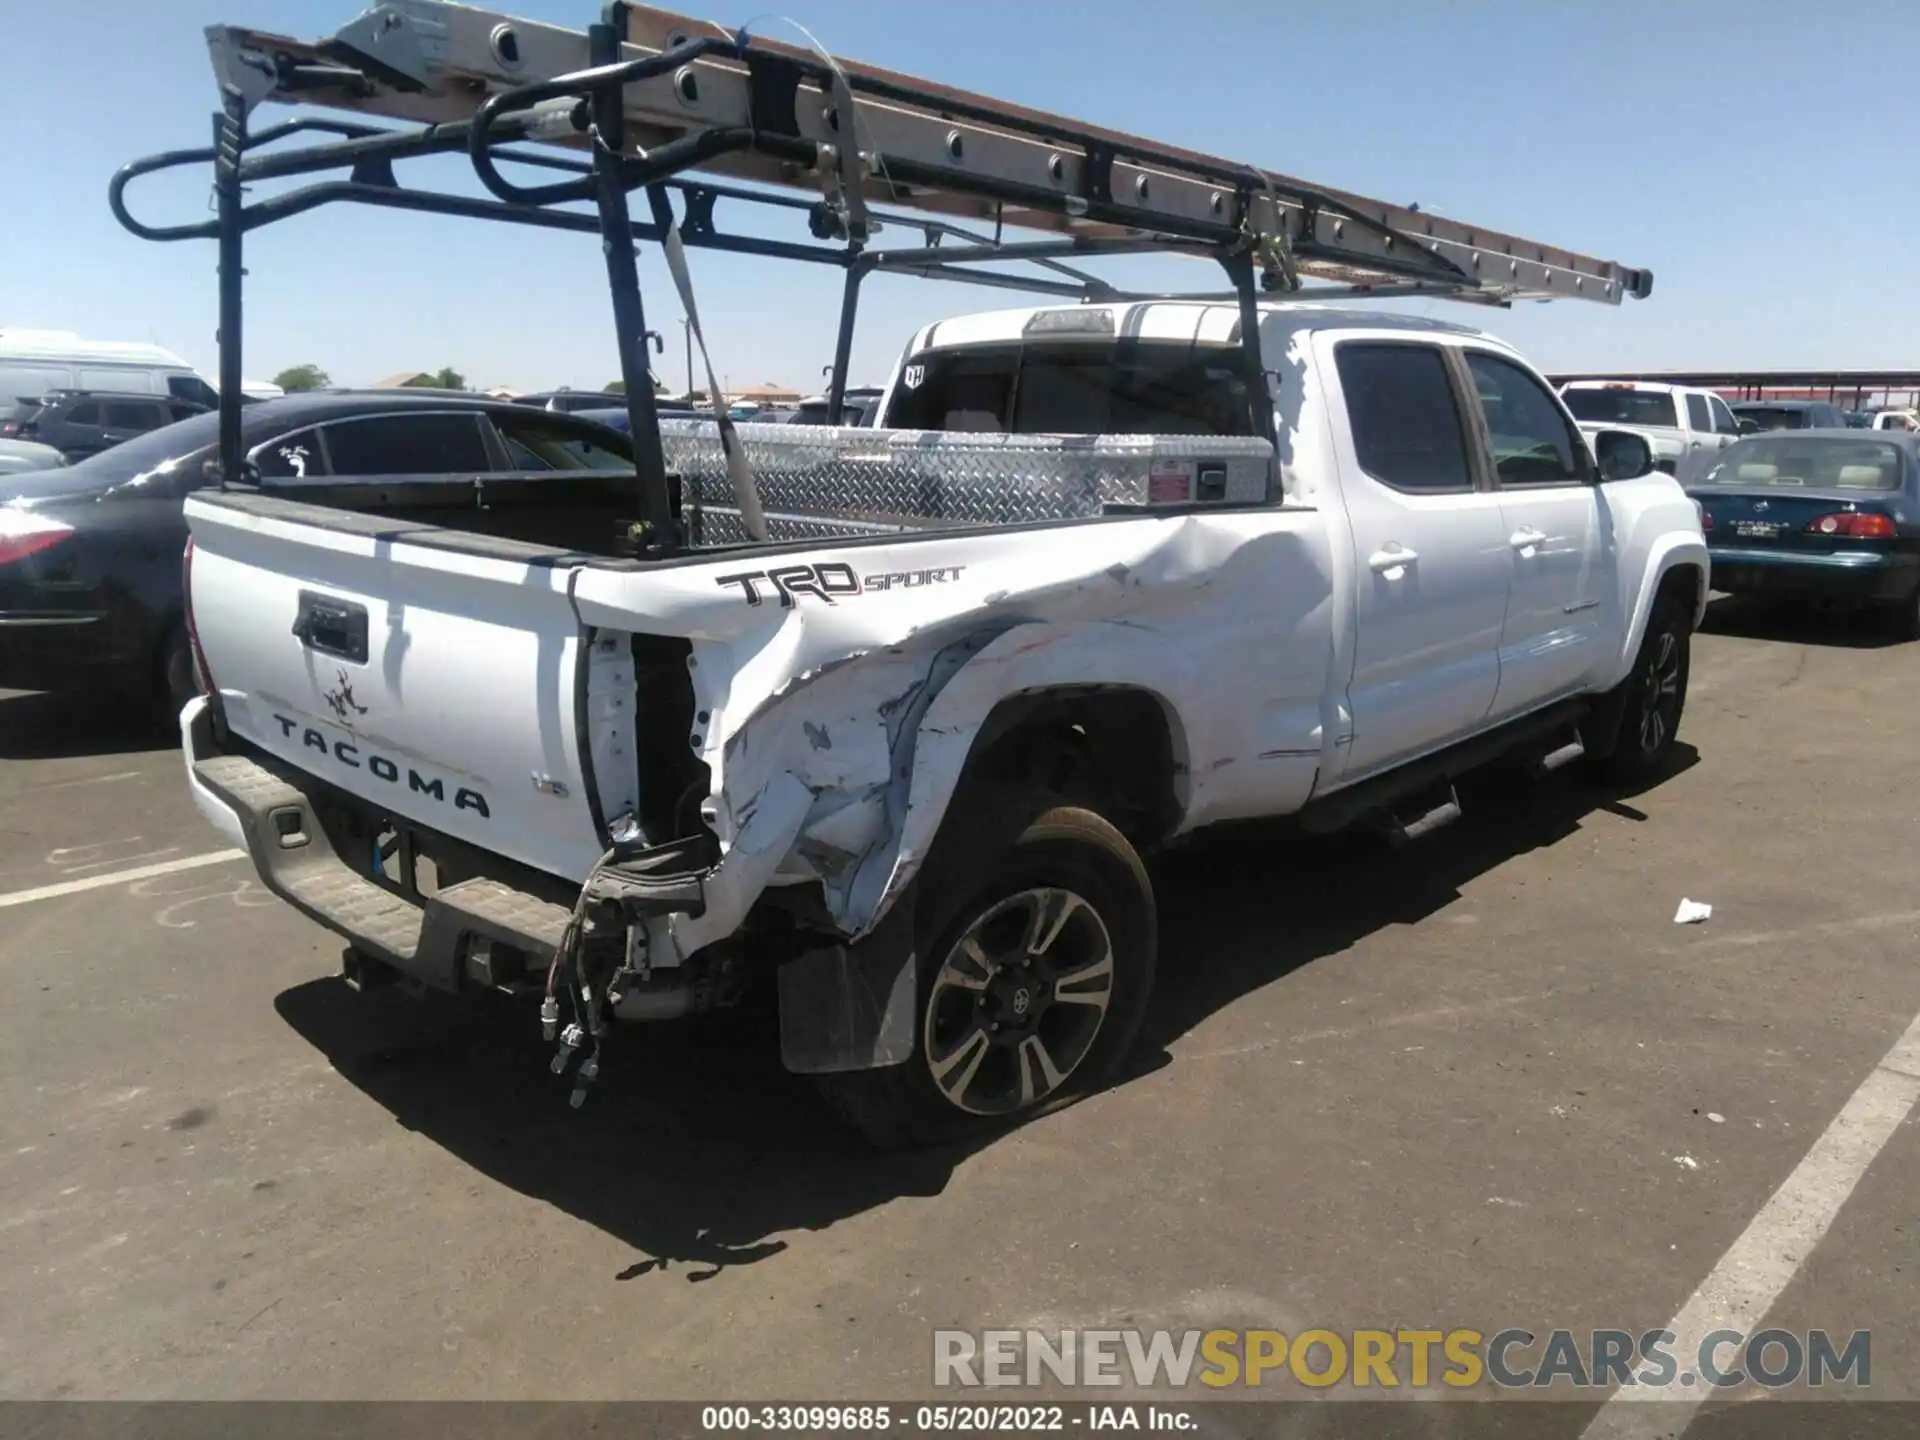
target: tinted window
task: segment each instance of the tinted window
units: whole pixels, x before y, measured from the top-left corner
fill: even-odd
[[[328,474],[325,458],[316,429],[308,428],[276,439],[254,450],[252,458],[262,478],[269,479],[301,478]]]
[[[1691,394],[1686,397],[1689,429],[1699,432],[1711,432],[1714,427],[1705,396]]]
[[[167,407],[168,412],[171,420],[176,421],[187,419],[197,414],[203,413],[203,409],[198,404],[176,403]]]
[[[597,470],[631,473],[634,465],[629,457],[616,449],[614,437],[600,435],[579,426],[541,417],[540,411],[524,417],[495,413],[494,422],[507,452],[509,469],[516,471]]]
[[[1251,433],[1252,422],[1238,349],[1142,344],[1124,349],[1078,345],[1024,349],[1015,401],[1013,431],[1024,434],[1126,434],[1243,435]]]
[[[334,423],[326,427],[326,443],[333,474],[340,476],[422,475],[464,472],[484,473],[492,468],[475,413],[457,414],[408,414],[372,417]]]
[[[1563,392],[1563,399],[1576,420],[1594,423],[1670,427],[1677,426],[1677,417],[1672,395],[1668,392],[1637,389],[1631,386],[1573,387]]]
[[[1733,414],[1724,401],[1717,396],[1708,396],[1708,403],[1713,420],[1713,428],[1716,433],[1725,434],[1738,434],[1738,426]]]
[[[894,428],[967,432],[1003,432],[1007,427],[1020,355],[1018,346],[924,353],[904,366],[889,409],[887,424]]]
[[[1502,485],[1523,485],[1583,483],[1587,478],[1586,449],[1544,386],[1518,365],[1484,352],[1469,351],[1466,357],[1484,415],[1497,474]]]
[[[101,424],[99,404],[92,401],[84,401],[74,405],[60,418],[67,423],[77,425],[96,426]]]
[[[1146,342],[1115,344],[1072,342],[1059,344],[996,347],[922,354],[904,368],[886,423],[897,428],[1049,434],[1252,434],[1253,421],[1237,348]],[[865,422],[849,403],[847,424]]]
[[[158,406],[139,402],[109,401],[103,403],[104,422],[107,427],[142,432],[156,428],[162,423],[162,416]]]
[[[1336,360],[1359,464],[1372,476],[1398,489],[1417,491],[1458,491],[1472,488],[1461,423],[1445,361],[1438,350],[1426,345],[1347,343],[1336,348]]]
[[[1742,405],[1737,412],[1739,418],[1753,422],[1761,431],[1791,430],[1809,428],[1808,411],[1799,407],[1756,405]]]
[[[1815,437],[1796,438],[1782,437],[1751,438],[1721,451],[1721,461],[1706,475],[1704,483],[1749,488],[1757,486],[1804,488],[1898,490],[1901,472],[1898,446],[1884,441]]]

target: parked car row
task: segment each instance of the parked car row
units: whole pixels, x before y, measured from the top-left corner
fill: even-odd
[[[153,429],[68,467],[0,477],[0,688],[109,691],[154,701],[175,715],[195,688],[184,617],[181,558],[189,534],[181,511],[186,495],[210,483],[218,436],[218,413],[201,410],[180,422]],[[242,444],[257,474],[285,483],[342,474],[367,477],[501,476],[564,471],[631,473],[631,447],[625,437],[581,418],[505,402],[416,390],[307,393],[251,404],[242,415]]]

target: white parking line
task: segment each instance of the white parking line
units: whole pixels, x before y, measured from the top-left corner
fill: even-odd
[[[0,909],[124,883],[128,883],[177,872],[246,858],[246,852],[235,848],[189,856],[112,873],[97,875],[0,895]]]
[[[1716,1329],[1736,1330],[1750,1336],[1815,1248],[1866,1171],[1920,1099],[1920,1015],[1866,1077],[1785,1182],[1776,1191],[1666,1328],[1676,1336],[1670,1351],[1682,1367],[1690,1367],[1704,1339]],[[1608,1399],[1583,1433],[1583,1440],[1646,1440],[1681,1435],[1694,1410],[1711,1396],[1694,1387],[1621,1387]],[[1636,1401],[1668,1402],[1635,1406]]]

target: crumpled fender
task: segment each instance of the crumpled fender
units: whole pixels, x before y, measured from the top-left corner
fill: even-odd
[[[1064,686],[1126,685],[1153,693],[1166,708],[1178,756],[1184,757],[1197,715],[1219,724],[1218,682],[1201,671],[1217,657],[1177,639],[1205,623],[1210,607],[1239,619],[1258,612],[1272,585],[1306,596],[1297,608],[1315,626],[1324,626],[1325,544],[1317,517],[1301,511],[1291,526],[1271,511],[1192,516],[1063,532],[966,536],[914,544],[910,564],[963,566],[971,584],[919,588],[896,604],[865,596],[828,606],[806,599],[788,608],[732,606],[720,613],[707,595],[697,613],[676,614],[656,588],[648,627],[691,633],[697,706],[710,720],[703,751],[716,781],[708,812],[726,855],[706,880],[707,912],[656,921],[656,956],[669,965],[730,934],[768,885],[818,881],[834,924],[852,939],[871,931],[912,878],[939,826],[982,725],[1000,700],[1025,691]],[[1311,712],[1322,688],[1320,648],[1315,646],[1302,689]],[[704,566],[674,572],[676,588],[696,586]]]

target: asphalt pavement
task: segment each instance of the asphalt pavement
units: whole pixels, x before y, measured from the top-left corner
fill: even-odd
[[[1679,1316],[1730,1254],[1777,1277],[1767,1324],[1874,1333],[1873,1394],[1920,1399],[1915,1339],[1920,1133],[1902,1109],[1852,1178],[1806,1164],[1920,1011],[1911,775],[1920,652],[1845,623],[1783,627],[1717,607],[1696,648],[1679,764],[1659,785],[1626,797],[1569,778],[1484,788],[1460,824],[1398,852],[1362,836],[1307,843],[1261,825],[1209,835],[1156,861],[1163,925],[1160,985],[1134,1070],[1109,1090],[980,1148],[909,1155],[865,1153],[781,1067],[766,1009],[630,1035],[586,1109],[571,1111],[525,1010],[345,991],[336,940],[269,897],[190,807],[175,748],[129,721],[43,695],[0,696],[0,1268],[13,1298],[0,1312],[0,1396],[12,1398],[809,1398],[930,1395],[935,1328],[1504,1328],[1645,1331]],[[1808,1184],[1832,1222],[1802,1254],[1755,1217]],[[1713,904],[1706,924],[1674,924],[1682,897]]]

